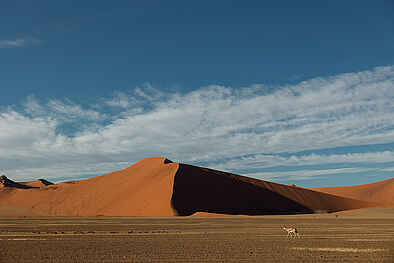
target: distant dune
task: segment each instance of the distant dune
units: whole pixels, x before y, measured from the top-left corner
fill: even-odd
[[[312,190],[318,191],[339,196],[361,200],[380,203],[393,204],[394,206],[394,178],[386,180],[369,184],[360,185],[356,186],[340,187],[333,187],[313,188]]]
[[[0,216],[153,216],[168,216],[200,214],[263,215],[274,214],[291,214],[325,212],[332,212],[369,207],[376,207],[382,205],[374,200],[359,200],[341,197],[298,187],[278,184],[191,165],[174,163],[165,158],[156,157],[143,160],[126,169],[90,179],[53,184],[42,179],[30,182],[16,183],[3,176],[0,182]]]
[[[37,180],[25,182],[19,182],[19,184],[24,185],[30,187],[37,187],[35,188],[45,187],[49,185],[53,185],[53,183],[48,181],[44,179],[37,179]]]

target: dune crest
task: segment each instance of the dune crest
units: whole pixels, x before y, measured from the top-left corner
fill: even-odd
[[[367,201],[394,205],[394,178],[369,184],[353,186],[339,187],[332,187],[312,188],[312,190],[318,191],[335,195],[350,198]]]
[[[34,188],[47,187],[45,186],[53,185],[53,183],[44,179],[37,179],[37,180],[25,182],[18,182],[19,184]]]
[[[54,184],[43,180],[21,183],[13,182],[7,186],[0,189],[0,216],[15,216],[20,215],[35,216],[39,215],[46,216],[167,216],[201,214],[261,215],[272,214],[288,214],[326,212],[333,212],[359,208],[380,206],[379,204],[341,197],[297,187],[278,184],[205,168],[184,164],[175,163],[163,157],[155,157],[142,160],[123,170],[84,180],[65,182]]]

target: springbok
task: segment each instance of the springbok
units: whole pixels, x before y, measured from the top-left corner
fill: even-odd
[[[287,237],[290,238],[296,238],[296,237],[300,238],[300,236],[298,232],[297,228],[293,227],[289,227],[283,226],[283,228],[282,229],[287,232]]]

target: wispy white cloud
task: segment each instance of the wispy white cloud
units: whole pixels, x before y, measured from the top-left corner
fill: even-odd
[[[0,48],[9,48],[22,47],[24,46],[26,41],[23,39],[18,39],[14,40],[0,40]]]
[[[105,114],[102,114],[97,111],[90,109],[85,109],[80,105],[73,103],[69,101],[65,102],[58,100],[50,100],[48,104],[48,107],[51,112],[55,114],[57,118],[61,118],[65,120],[81,119],[94,120],[99,120],[105,118],[106,118]]]
[[[246,156],[228,160],[224,160],[219,163],[208,163],[208,165],[217,169],[225,169],[233,171],[242,170],[248,170],[262,168],[268,168],[278,166],[287,166],[291,167],[304,166],[311,166],[335,164],[350,164],[354,165],[358,163],[369,164],[389,163],[394,161],[394,151],[382,151],[380,152],[350,153],[340,154],[318,154],[314,153],[308,154],[284,156],[277,154],[258,154],[251,156]]]
[[[335,169],[328,169],[318,170],[320,169],[312,170],[299,170],[295,171],[277,172],[269,172],[247,173],[245,174],[246,176],[253,177],[265,180],[272,180],[279,179],[283,177],[287,177],[285,178],[292,181],[297,180],[305,180],[318,177],[322,175],[326,176],[329,175],[341,174],[352,173],[358,173],[362,172],[375,171],[375,168],[339,168]]]
[[[128,162],[105,162],[97,163],[93,166],[81,166],[79,162],[78,163],[68,162],[65,163],[61,162],[57,163],[50,164],[40,167],[14,167],[8,170],[8,173],[12,175],[13,178],[21,178],[29,180],[31,174],[35,174],[37,179],[42,178],[48,178],[55,181],[61,180],[62,181],[78,179],[85,178],[94,175],[100,175],[114,171],[119,170],[132,164]]]
[[[122,92],[114,92],[113,97],[104,101],[104,104],[111,107],[116,107],[131,110],[134,112],[143,112],[145,107],[151,108],[157,106],[157,104],[164,101],[168,101],[172,99],[177,96],[176,94],[171,96],[159,90],[154,88],[150,83],[144,83],[143,85],[139,86],[132,90],[128,93]]]
[[[136,101],[128,96],[128,95],[122,92],[115,92],[113,97],[110,99],[105,101],[104,103],[109,106],[112,107],[127,108],[131,106],[131,105],[135,105]]]
[[[141,86],[143,87],[138,87],[135,89],[134,90],[134,94],[142,98],[147,101],[156,101],[164,96],[164,93],[157,89],[153,88],[153,86],[149,83],[145,83]]]
[[[21,158],[21,161],[25,158],[30,158],[36,154],[40,154],[40,149],[37,145],[46,143],[50,144],[58,138],[55,132],[57,121],[52,119],[36,118],[30,118],[12,110],[1,114],[0,115],[0,148],[3,149],[0,153],[1,158],[7,159],[10,158]],[[3,163],[3,169],[8,165]],[[23,165],[23,162],[20,163]]]
[[[59,121],[59,123],[66,122],[75,122],[79,120],[99,121],[107,118],[107,115],[91,108],[87,108],[73,102],[67,99],[63,100],[55,100],[53,99],[44,104],[39,102],[35,96],[29,95],[23,105],[26,113],[33,117],[49,117],[55,119]]]
[[[339,154],[298,154],[299,152],[347,146],[392,143],[394,139],[394,67],[380,67],[372,70],[304,81],[296,85],[272,88],[260,84],[240,89],[212,85],[185,94],[160,92],[148,83],[128,93],[114,93],[113,98],[103,99],[95,106],[80,105],[69,100],[53,100],[43,103],[32,97],[27,98],[23,112],[8,109],[0,114],[0,147],[9,150],[0,154],[0,167],[6,171],[15,171],[19,159],[20,169],[31,174],[25,177],[40,177],[40,168],[43,174],[55,163],[63,163],[64,170],[58,172],[55,176],[68,176],[83,166],[93,175],[102,173],[100,163],[112,164],[124,164],[155,155],[165,156],[176,161],[202,163],[225,170],[255,170],[282,165],[309,165],[345,162],[354,164],[368,160],[375,163],[389,161],[394,156],[391,151]],[[62,125],[79,125],[81,129],[71,135],[57,130]],[[284,158],[283,152],[289,153]],[[276,175],[284,176],[285,172]],[[107,108],[116,110],[109,112]]]
[[[42,116],[47,114],[48,113],[45,108],[41,105],[34,95],[29,95],[23,105],[26,112],[27,113],[33,116]]]
[[[22,47],[39,44],[42,41],[36,38],[26,37],[28,38],[18,38],[14,40],[0,40],[0,48],[15,48]]]

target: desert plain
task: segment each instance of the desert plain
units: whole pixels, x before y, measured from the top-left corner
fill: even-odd
[[[196,166],[174,163],[165,158],[149,158],[141,161],[121,171],[84,180],[54,184],[44,179],[26,182],[16,182],[4,176],[0,180],[0,263],[19,262],[394,262],[394,179],[358,186],[308,189],[292,185],[283,185]],[[301,237],[289,238],[282,226],[296,227]]]
[[[394,208],[368,208],[353,211],[328,214],[264,216],[218,216],[204,217],[200,216],[178,217],[86,217],[64,218],[57,217],[45,218],[4,218],[0,220],[0,263],[15,262],[394,262]],[[284,225],[296,226],[300,234],[300,238],[287,238],[286,233],[280,228]]]

